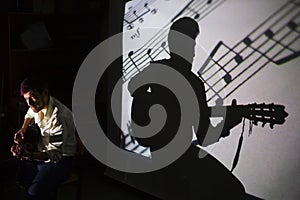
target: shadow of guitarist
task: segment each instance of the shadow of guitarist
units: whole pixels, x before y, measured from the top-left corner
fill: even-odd
[[[167,118],[163,127],[156,135],[145,138],[135,138],[140,144],[150,148],[151,152],[162,148],[170,142],[176,135],[180,123],[181,115],[180,104],[172,92],[165,87],[157,84],[152,83],[146,84],[133,91],[133,85],[145,78],[156,64],[168,66],[181,74],[189,83],[197,96],[197,100],[200,113],[200,118],[196,134],[198,144],[205,146],[217,142],[219,138],[228,136],[230,129],[241,123],[244,116],[248,114],[250,119],[252,115],[248,112],[251,108],[238,109],[233,101],[233,105],[227,108],[224,122],[215,127],[210,124],[211,108],[208,107],[205,92],[204,83],[191,71],[193,59],[195,54],[194,48],[196,44],[195,40],[200,31],[197,22],[190,18],[185,17],[178,20],[172,24],[168,37],[168,41],[170,52],[170,59],[167,59],[153,62],[141,72],[129,81],[128,89],[133,98],[131,113],[132,120],[139,126],[145,126],[149,124],[151,120],[148,113],[150,107],[156,104],[163,106],[167,114]],[[178,159],[168,166],[160,170],[147,174],[153,177],[157,177],[156,183],[153,187],[163,186],[157,193],[163,199],[228,199],[244,199],[246,194],[242,184],[225,166],[212,156],[194,145],[190,145],[186,152]],[[176,32],[184,34],[191,39],[185,41],[179,40],[176,36]],[[208,132],[217,134],[207,141],[208,129],[213,131]],[[199,158],[199,151],[208,154],[203,158]],[[276,123],[283,124],[286,112],[280,121]],[[133,127],[133,134],[136,132]],[[169,77],[161,77],[166,79]],[[186,134],[192,134],[192,130],[191,132]]]

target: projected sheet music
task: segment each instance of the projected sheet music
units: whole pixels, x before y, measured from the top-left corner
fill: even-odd
[[[151,159],[150,150],[138,144],[131,129],[131,106],[132,100],[127,87],[130,79],[149,66],[150,62],[170,58],[167,36],[170,27],[176,19],[187,16],[196,20],[200,27],[200,34],[197,39],[199,54],[196,54],[193,64],[193,72],[204,82],[206,95],[209,106],[221,106],[230,104],[231,100],[236,98],[244,103],[251,103],[260,101],[277,102],[285,105],[290,112],[286,124],[277,132],[272,137],[268,136],[269,130],[265,129],[263,131],[258,128],[257,133],[250,137],[242,149],[240,160],[236,174],[245,186],[247,192],[255,194],[260,197],[273,199],[277,195],[283,195],[286,189],[290,192],[286,195],[290,197],[299,197],[299,190],[290,185],[299,185],[298,179],[291,182],[286,181],[286,187],[280,189],[280,184],[273,180],[280,180],[299,173],[299,157],[293,152],[299,152],[300,137],[298,133],[299,109],[299,72],[295,68],[299,66],[300,44],[300,0],[269,0],[263,1],[255,0],[251,1],[229,0],[135,0],[127,3],[123,24],[123,31],[127,33],[123,37],[123,65],[122,112],[123,148]],[[241,129],[239,127],[232,132],[230,137],[218,143],[210,153],[220,160],[227,168],[232,162],[233,156]],[[253,162],[264,162],[266,158],[260,155],[268,156],[267,162],[253,168]],[[280,174],[282,165],[291,171],[283,171],[284,176]],[[257,183],[264,184],[264,188],[258,188]],[[291,93],[295,100],[289,97]],[[256,177],[252,179],[248,176]]]

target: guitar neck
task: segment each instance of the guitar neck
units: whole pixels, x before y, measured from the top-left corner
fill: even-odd
[[[269,123],[271,128],[276,124],[283,124],[288,114],[287,113],[284,106],[282,105],[269,104],[261,103],[263,104],[259,104],[253,103],[255,104],[241,105],[223,106],[209,107],[211,114],[212,117],[231,117],[225,114],[228,112],[232,115],[241,116],[239,117],[244,117],[250,120],[257,126],[257,122],[262,122],[263,127],[266,123]]]
[[[250,110],[249,105],[236,105],[232,106],[230,105],[228,106],[218,106],[208,107],[210,114],[211,112],[212,117],[225,117],[228,109],[233,110],[237,113],[239,112],[244,113],[243,116],[243,117],[247,117],[249,112],[251,109]]]

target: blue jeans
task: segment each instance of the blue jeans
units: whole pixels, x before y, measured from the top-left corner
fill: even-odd
[[[29,177],[28,178],[32,180],[29,184],[25,187],[27,194],[29,200],[48,200],[46,199],[56,200],[57,190],[60,184],[67,179],[71,172],[73,168],[74,164],[74,157],[63,157],[60,161],[56,163],[43,163],[39,162],[36,166],[38,170],[34,169],[35,173],[29,172]]]

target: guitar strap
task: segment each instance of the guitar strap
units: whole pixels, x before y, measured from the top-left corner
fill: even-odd
[[[249,128],[249,132],[248,136],[250,136],[252,134],[253,128],[253,122],[254,121],[250,120]]]
[[[242,145],[243,140],[243,136],[245,124],[245,118],[243,118],[242,132],[241,133],[239,140],[237,149],[233,162],[232,167],[230,171],[232,172],[235,168],[238,162],[239,158]]]

